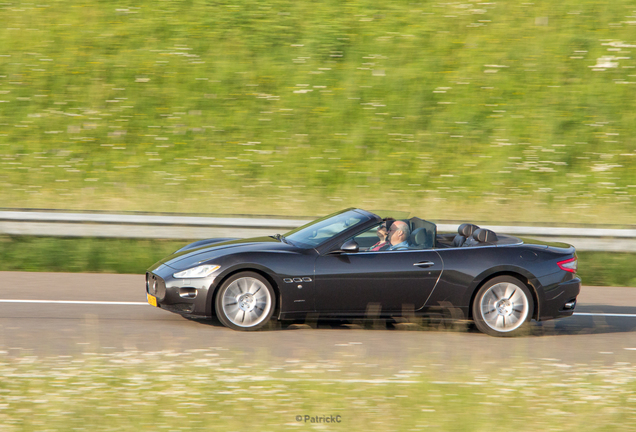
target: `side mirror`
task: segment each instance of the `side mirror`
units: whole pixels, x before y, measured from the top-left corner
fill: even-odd
[[[332,252],[335,253],[355,253],[359,252],[359,247],[358,243],[354,240],[353,239],[349,239],[338,249]]]

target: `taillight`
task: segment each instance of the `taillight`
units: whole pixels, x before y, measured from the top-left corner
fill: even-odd
[[[577,258],[576,256],[574,257],[563,261],[557,262],[557,265],[563,270],[572,273],[576,273],[577,269]]]

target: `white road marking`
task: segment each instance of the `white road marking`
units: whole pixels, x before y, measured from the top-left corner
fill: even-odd
[[[636,314],[629,314],[609,313],[582,313],[576,312],[572,315],[585,316],[596,316],[617,317],[636,317]]]
[[[55,300],[30,300],[8,299],[0,299],[0,303],[34,303],[45,304],[49,303],[58,304],[82,304],[105,305],[150,305],[146,302],[124,302],[102,301],[77,301]]]

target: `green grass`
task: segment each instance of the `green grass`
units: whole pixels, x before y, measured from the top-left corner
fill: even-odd
[[[596,286],[623,286],[636,287],[636,269],[634,269],[634,263],[636,259],[636,255],[631,253],[619,253],[613,252],[609,253],[599,252],[576,252],[579,259],[579,273],[585,285]]]
[[[205,213],[324,214],[348,205],[413,210],[430,219],[472,219],[502,221],[586,222],[632,224],[635,204],[636,72],[633,1],[622,0],[600,3],[592,0],[474,3],[335,1],[299,2],[290,0],[85,2],[58,0],[43,4],[15,2],[0,4],[0,196],[4,207],[53,208]]]
[[[125,239],[35,237],[29,236],[0,236],[0,271],[88,272],[143,274],[151,265],[187,244],[188,240],[149,240]],[[579,260],[578,273],[585,285],[598,286],[621,286],[636,287],[636,269],[633,265],[636,255],[629,253],[577,252]]]
[[[0,357],[0,427],[2,431],[146,431],[168,430],[191,431],[236,431],[250,429],[266,431],[320,429],[333,430],[404,431],[419,430],[462,431],[616,431],[634,430],[634,403],[636,368],[628,363],[609,365],[563,364],[550,359],[522,361],[502,367],[480,364],[437,364],[424,355],[403,360],[406,369],[392,374],[386,364],[374,364],[367,357],[354,364],[336,349],[331,360],[255,359],[226,351],[210,349],[181,352],[129,352],[48,358],[26,357],[18,358]],[[319,426],[303,417],[339,416],[342,422]]]
[[[190,241],[122,239],[82,238],[66,238],[23,236],[0,236],[0,270],[5,271],[90,272],[134,274],[144,274],[146,269],[156,262],[177,250]]]

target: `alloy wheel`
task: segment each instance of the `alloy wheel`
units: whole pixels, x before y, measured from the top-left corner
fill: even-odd
[[[513,283],[505,282],[501,282],[490,287],[483,295],[480,302],[480,309],[481,317],[488,327],[498,332],[510,332],[515,330],[526,322],[530,308],[530,301],[523,289]]]
[[[272,305],[272,297],[268,288],[265,284],[256,278],[248,277],[242,277],[231,282],[222,294],[222,310],[225,316],[233,325],[244,328],[248,328],[256,326],[260,324],[265,320],[269,318]]]

